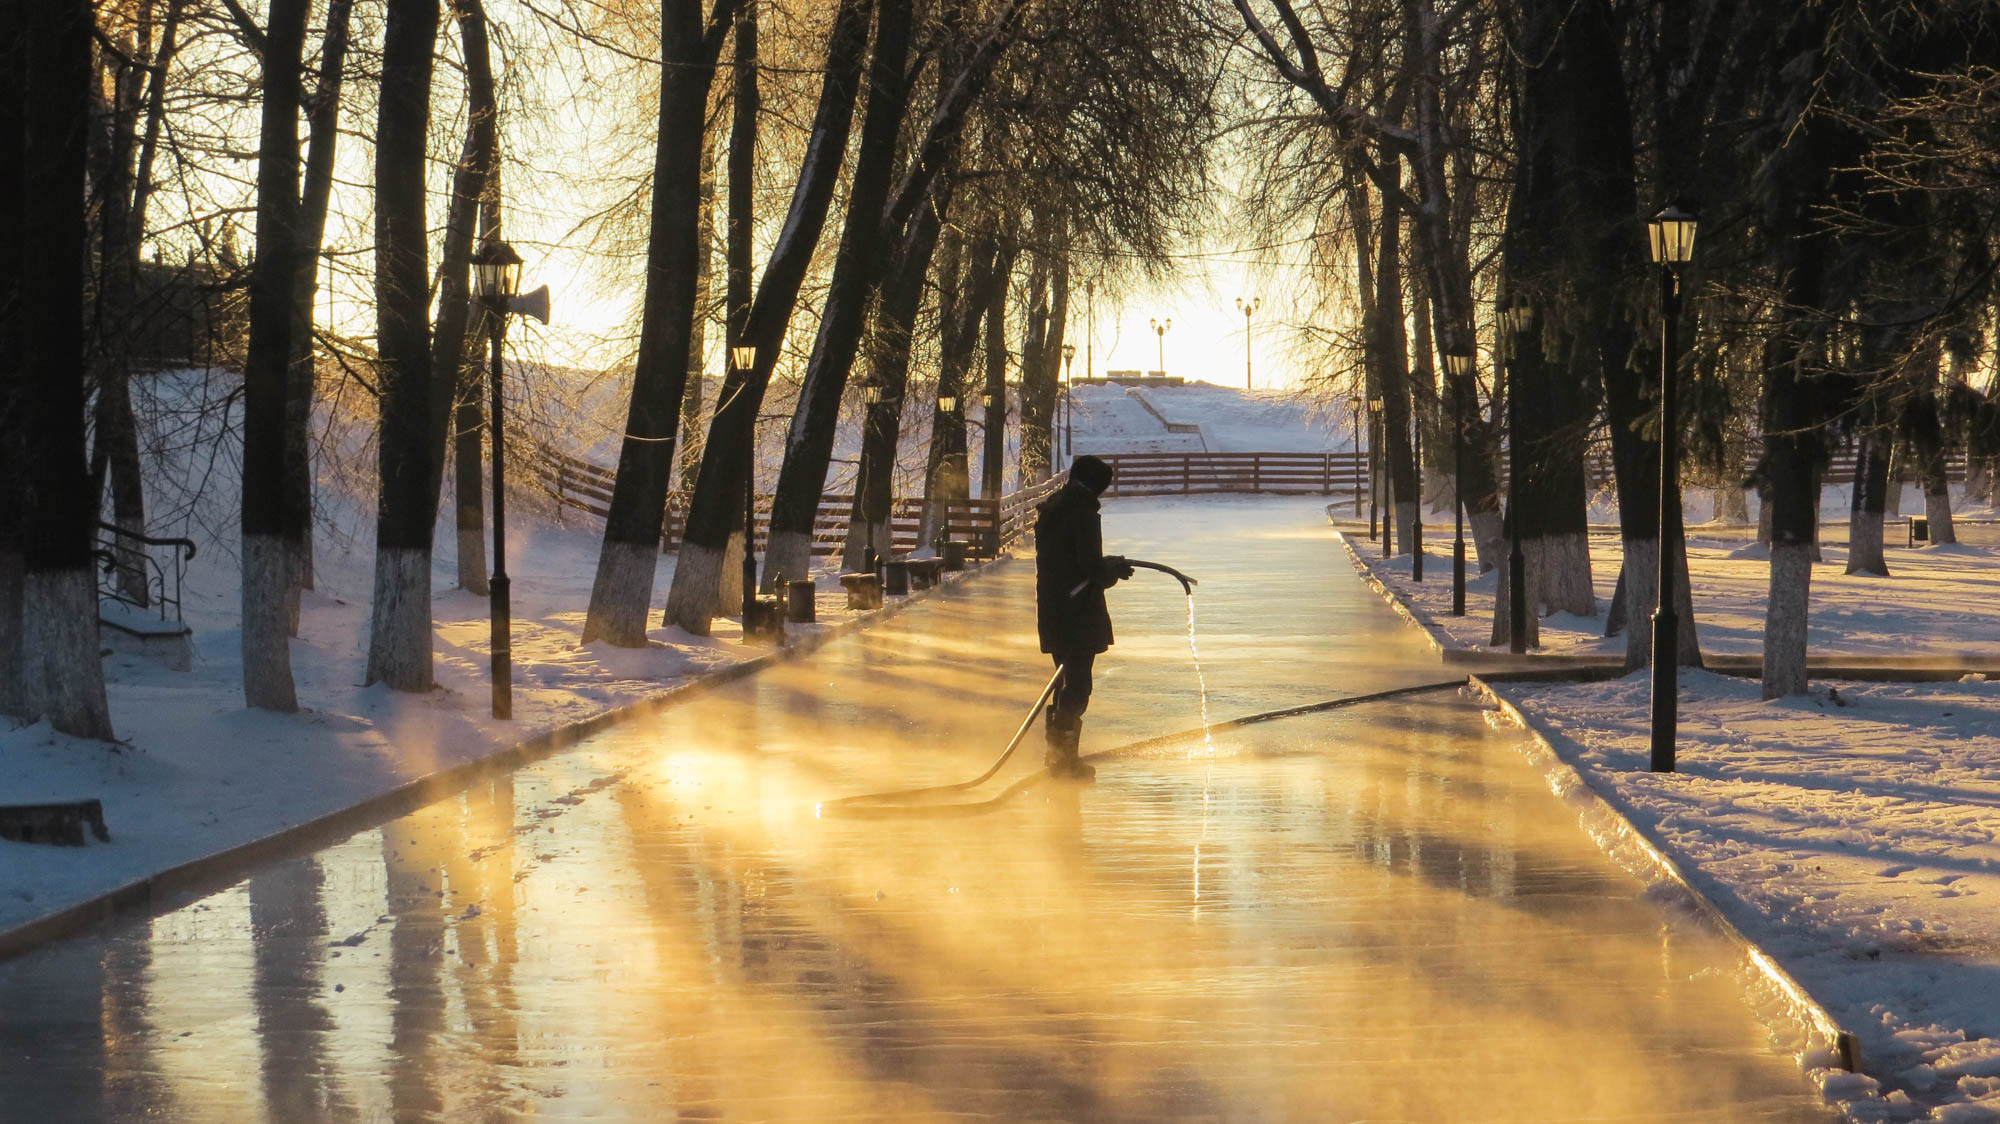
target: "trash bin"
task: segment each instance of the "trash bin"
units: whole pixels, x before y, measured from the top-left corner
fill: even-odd
[[[777,597],[761,597],[755,599],[748,607],[750,611],[744,630],[746,640],[775,644],[783,643],[784,635],[784,620]]]
[[[855,610],[872,610],[882,607],[882,586],[880,577],[871,571],[841,574],[839,579],[847,595],[847,608]]]
[[[887,562],[884,567],[885,578],[884,585],[884,592],[889,595],[898,596],[906,596],[909,592],[909,563],[901,559]]]
[[[1926,543],[1930,541],[1927,517],[1913,516],[1908,520],[1909,545],[1913,547],[1920,543]]]
[[[793,580],[787,583],[786,603],[787,607],[787,619],[794,623],[813,623],[816,618],[816,592],[815,583],[810,580]]]
[[[954,540],[945,541],[943,551],[943,569],[950,571],[960,571],[966,568],[968,550],[970,545],[967,540]]]

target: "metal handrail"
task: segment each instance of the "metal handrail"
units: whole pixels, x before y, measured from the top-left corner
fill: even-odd
[[[195,556],[197,549],[193,540],[182,537],[157,537],[131,531],[100,520],[96,547],[92,553],[100,568],[98,591],[100,599],[108,599],[139,609],[157,609],[161,620],[182,623],[182,585],[186,562]],[[136,598],[123,587],[122,574],[134,559],[142,560],[142,582],[145,592]],[[145,548],[150,546],[173,548],[170,570]]]

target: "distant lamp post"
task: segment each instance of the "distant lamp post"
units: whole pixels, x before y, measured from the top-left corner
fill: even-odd
[[[746,473],[744,485],[744,538],[742,562],[742,600],[741,617],[743,636],[746,644],[759,632],[755,552],[755,417],[753,413],[746,427]],[[749,400],[746,383],[755,362],[756,350],[754,345],[735,344],[729,350],[732,369],[739,375],[739,394],[747,411]]]
[[[1523,298],[1517,297],[1511,305],[1502,308],[1499,314],[1503,325],[1515,338],[1509,342],[1507,366],[1509,374],[1507,394],[1509,463],[1509,568],[1508,577],[1510,652],[1523,655],[1527,649],[1527,602],[1524,558],[1521,535],[1520,481],[1526,465],[1519,442],[1519,374],[1518,339],[1534,327],[1535,308]]]
[[[1650,769],[1658,773],[1675,771],[1678,673],[1678,617],[1673,585],[1675,549],[1683,534],[1678,471],[1678,421],[1676,384],[1681,271],[1692,256],[1698,221],[1693,214],[1671,203],[1648,222],[1651,259],[1661,267],[1659,297],[1661,324],[1661,458],[1657,529],[1658,571],[1658,606],[1653,617]]]
[[[1415,490],[1410,541],[1406,543],[1412,554],[1412,581],[1419,583],[1423,581],[1424,560],[1422,519],[1424,472],[1422,445],[1422,410],[1424,395],[1418,393],[1412,395],[1411,424],[1413,462],[1415,470]]]
[[[1465,614],[1466,569],[1465,562],[1463,478],[1464,429],[1462,387],[1472,376],[1475,358],[1469,354],[1445,354],[1443,360],[1451,386],[1453,438],[1453,482],[1455,530],[1453,552],[1453,587],[1452,614],[1459,617]]]
[[[1363,506],[1362,489],[1363,468],[1362,463],[1361,428],[1363,401],[1359,396],[1349,397],[1349,401],[1354,436],[1353,447],[1355,458],[1354,508],[1356,520],[1360,518]]]
[[[1381,396],[1370,400],[1371,418],[1371,462],[1373,466],[1374,493],[1371,499],[1371,528],[1376,522],[1374,512],[1379,510],[1381,538],[1384,559],[1393,554],[1393,513],[1391,507],[1392,498],[1388,468],[1380,447],[1385,444],[1386,430],[1385,400]]]
[[[1164,336],[1172,327],[1171,317],[1164,320],[1156,319],[1149,321],[1151,327],[1155,332],[1158,339],[1158,370],[1163,376],[1166,369],[1164,363]]]
[[[470,257],[475,295],[489,315],[491,411],[489,430],[491,437],[491,480],[493,523],[493,572],[490,582],[492,712],[495,718],[511,719],[511,614],[510,581],[506,571],[505,482],[505,434],[502,385],[503,353],[507,317],[514,312],[533,315],[546,324],[548,317],[548,292],[546,285],[527,297],[518,295],[522,260],[508,243],[488,237]]]
[[[1073,395],[1073,362],[1077,349],[1074,344],[1066,342],[1062,347],[1061,352],[1065,366],[1065,378],[1063,408],[1063,423],[1064,443],[1060,453],[1066,460],[1074,457],[1073,438],[1073,414],[1071,406]]]
[[[1246,303],[1241,297],[1236,299],[1236,306],[1243,314],[1245,318],[1246,384],[1246,390],[1253,389],[1252,376],[1251,332],[1253,314],[1261,305],[1261,297],[1254,297]]]

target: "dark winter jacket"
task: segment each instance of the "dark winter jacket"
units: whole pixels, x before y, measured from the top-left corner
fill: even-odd
[[[1103,591],[1130,572],[1119,558],[1108,559],[1103,555],[1099,499],[1088,488],[1071,482],[1038,505],[1036,532],[1037,619],[1042,652],[1104,652],[1113,642],[1113,633]]]

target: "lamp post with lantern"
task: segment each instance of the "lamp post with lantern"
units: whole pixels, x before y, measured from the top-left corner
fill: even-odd
[[[1166,369],[1164,363],[1164,336],[1172,327],[1171,317],[1164,320],[1154,319],[1148,322],[1158,338],[1158,370],[1163,376]]]
[[[489,425],[491,445],[491,482],[493,525],[492,561],[493,571],[490,584],[492,711],[495,718],[511,719],[511,614],[510,581],[506,571],[505,442],[504,403],[502,379],[504,342],[508,315],[516,313],[534,316],[543,323],[548,322],[549,296],[546,285],[527,295],[518,294],[522,260],[508,243],[490,237],[470,256],[475,294],[488,315],[491,399]]]
[[[1261,305],[1261,297],[1254,297],[1248,302],[1239,297],[1235,302],[1236,306],[1243,314],[1245,318],[1246,387],[1246,391],[1253,388],[1252,375],[1251,328],[1253,314]]]
[[[1466,572],[1465,559],[1463,482],[1464,444],[1463,387],[1470,379],[1474,365],[1474,357],[1469,354],[1447,354],[1442,358],[1451,384],[1453,439],[1453,478],[1455,530],[1453,552],[1453,586],[1452,615],[1461,616],[1465,615]]]
[[[1359,520],[1363,505],[1362,493],[1363,489],[1362,478],[1364,473],[1362,461],[1361,430],[1363,399],[1358,396],[1353,396],[1348,399],[1353,430],[1353,449],[1355,456],[1355,475],[1354,498],[1355,518]]]
[[[1508,336],[1506,366],[1508,375],[1507,394],[1509,464],[1508,530],[1510,542],[1508,563],[1509,629],[1509,647],[1512,654],[1524,654],[1527,649],[1527,600],[1525,566],[1521,532],[1520,480],[1525,470],[1525,458],[1519,442],[1519,373],[1518,339],[1534,327],[1535,308],[1523,297],[1517,296],[1512,303],[1499,309],[1499,319]]]
[[[742,600],[741,617],[743,636],[746,642],[762,632],[758,618],[755,548],[755,430],[756,418],[752,415],[746,428],[746,472],[744,486],[744,537],[742,563]],[[729,348],[731,366],[741,380],[747,381],[755,360],[755,346],[738,343]],[[750,399],[739,389],[747,408]]]
[[[1061,352],[1065,367],[1065,376],[1063,406],[1063,429],[1064,441],[1060,452],[1066,462],[1074,457],[1073,426],[1073,413],[1071,405],[1073,397],[1073,362],[1077,349],[1073,343],[1065,342],[1062,347]]]
[[[1651,258],[1660,268],[1661,357],[1660,361],[1661,449],[1657,528],[1658,572],[1658,601],[1653,620],[1650,767],[1654,772],[1672,772],[1675,768],[1677,713],[1679,619],[1674,594],[1674,563],[1683,532],[1678,470],[1678,422],[1676,385],[1682,269],[1691,258],[1698,222],[1695,215],[1671,203],[1650,220],[1648,227]]]

